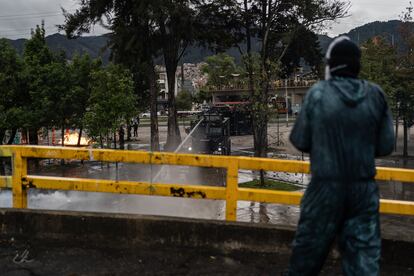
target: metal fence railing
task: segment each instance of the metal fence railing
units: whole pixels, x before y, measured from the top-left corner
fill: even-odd
[[[295,173],[309,173],[309,163],[301,161],[283,160],[259,158],[207,155],[179,154],[170,153],[114,150],[68,148],[59,147],[27,146],[0,146],[0,157],[12,157],[12,176],[0,176],[0,188],[11,188],[13,196],[13,208],[27,208],[27,193],[29,189],[67,190],[91,192],[103,192],[125,194],[136,194],[152,196],[163,196],[226,200],[226,220],[236,220],[237,200],[295,205],[299,204],[302,196],[302,192],[290,192],[260,189],[238,188],[238,177],[239,169],[273,171]],[[193,166],[200,167],[223,168],[227,170],[225,187],[198,185],[164,184],[159,183],[73,178],[28,175],[27,166],[27,158],[91,160],[109,162],[139,163],[143,164]],[[408,182],[414,182],[414,170],[378,167],[376,179],[381,180]],[[382,213],[406,215],[414,215],[414,202],[382,199],[380,209]]]

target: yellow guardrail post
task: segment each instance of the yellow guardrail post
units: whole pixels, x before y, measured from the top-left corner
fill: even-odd
[[[238,189],[238,164],[237,159],[234,159],[229,162],[227,169],[226,190],[226,220],[232,221],[236,221],[237,215],[237,211]]]
[[[22,178],[27,177],[27,158],[23,158],[20,150],[14,150],[12,156],[12,182],[13,204],[13,208],[27,208],[27,190],[23,188],[22,182]]]

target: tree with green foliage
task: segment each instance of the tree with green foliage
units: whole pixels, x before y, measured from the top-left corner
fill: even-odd
[[[231,82],[235,74],[239,75],[242,73],[240,68],[237,67],[235,63],[234,58],[225,53],[220,53],[216,55],[210,56],[205,58],[205,64],[201,67],[201,71],[208,76],[207,86],[218,89],[223,86],[228,86]]]
[[[72,89],[73,85],[70,71],[64,52],[52,53],[46,45],[44,26],[37,26],[36,30],[32,33],[32,38],[26,43],[23,56],[24,60],[24,75],[27,87],[29,101],[25,110],[27,122],[26,123],[29,129],[30,143],[37,144],[37,134],[39,129],[43,127],[47,129],[53,126],[58,126],[61,130],[61,142],[64,147],[65,136],[65,129],[73,126],[75,118],[77,114],[77,103],[76,90]]]
[[[212,96],[210,95],[212,94],[207,91],[203,89],[205,88],[201,88],[200,90],[196,92],[193,98],[193,101],[198,104],[202,104],[206,102],[206,103],[211,101]]]
[[[403,22],[401,23],[399,31],[401,35],[403,46],[401,48],[405,49],[399,57],[396,73],[398,86],[398,89],[395,94],[395,101],[398,108],[398,115],[403,121],[403,156],[408,158],[408,130],[414,123],[414,32],[412,24],[413,20],[413,7],[411,1],[410,4],[402,14],[401,18]]]
[[[186,90],[182,90],[184,91],[179,92],[176,99],[177,110],[183,111],[184,110],[190,110],[192,109],[192,105],[193,99],[191,93]]]
[[[382,37],[374,37],[361,45],[362,54],[361,59],[361,70],[360,77],[376,83],[381,86],[389,98],[393,97],[395,93],[395,77],[397,62],[397,58],[396,49],[391,45]]]
[[[0,105],[0,145],[4,144],[3,143],[4,135],[6,131],[7,125],[6,112],[4,106]],[[0,157],[0,175],[5,175],[5,169],[4,162],[4,158]]]
[[[266,157],[268,143],[267,139],[268,109],[268,101],[270,85],[276,71],[274,66],[280,66],[281,61],[290,47],[299,30],[312,29],[324,22],[343,16],[346,7],[341,1],[274,1],[270,0],[264,1],[250,1],[245,0],[243,4],[244,13],[243,17],[247,27],[246,34],[246,40],[248,45],[248,49],[246,53],[245,64],[250,80],[250,99],[252,104],[253,132],[254,140],[255,156]],[[259,49],[260,61],[258,65],[260,73],[253,76],[254,64],[251,51],[251,39],[255,34],[259,37],[260,45]]]
[[[388,98],[390,106],[394,114],[396,125],[396,129],[395,150],[397,150],[399,113],[396,98],[398,88],[397,75],[397,64],[398,60],[396,48],[389,43],[384,37],[374,37],[361,45],[362,54],[361,59],[361,70],[360,77],[376,83],[382,87]]]
[[[73,118],[76,102],[74,102],[73,93],[74,92],[71,88],[71,79],[67,77],[70,76],[68,68],[65,62],[52,62],[42,67],[37,79],[38,83],[36,97],[41,98],[41,109],[40,111],[45,124],[43,126],[48,128],[52,126],[60,127],[61,131],[61,145],[64,146],[65,136],[65,129],[71,125]]]
[[[119,65],[110,64],[105,68],[92,72],[92,83],[91,96],[89,100],[90,104],[84,118],[84,125],[90,137],[100,142],[102,148],[104,145],[103,141],[106,140],[107,146],[110,149],[111,142],[110,138],[111,134],[115,134],[122,124],[123,124],[133,116],[135,108],[134,105],[135,100],[133,79],[129,70],[123,68]]]
[[[11,144],[18,129],[21,125],[23,120],[22,107],[20,106],[21,88],[21,79],[22,63],[14,48],[5,39],[1,39],[0,42],[0,143],[2,145],[5,134],[8,129],[10,133],[9,140],[5,143]]]
[[[81,139],[83,131],[83,124],[84,116],[87,110],[89,104],[89,100],[91,96],[92,86],[92,75],[95,71],[99,70],[102,64],[101,60],[92,60],[88,54],[81,55],[75,54],[69,66],[70,78],[72,81],[72,88],[71,86],[73,102],[75,103],[74,109],[73,122],[72,122],[74,127],[79,128],[79,133],[77,145],[80,146]]]
[[[322,52],[321,48],[319,44],[319,39],[317,34],[313,30],[309,29],[304,26],[299,26],[293,34],[290,44],[285,53],[280,60],[280,77],[287,78],[294,73],[297,68],[303,65],[302,63],[305,62],[316,76],[320,75],[323,70],[319,70],[322,68]]]
[[[167,70],[167,80],[169,89],[168,100],[168,127],[167,148],[174,149],[179,143],[181,139],[176,117],[175,90],[175,77],[177,68],[180,61],[185,54],[188,46],[198,44],[209,45],[216,49],[227,47],[232,39],[222,27],[227,25],[229,19],[235,21],[239,20],[239,15],[232,12],[237,10],[238,1],[232,0],[209,1],[203,0],[170,0],[114,1],[96,1],[86,0],[81,2],[80,8],[73,14],[65,13],[66,21],[62,27],[69,37],[89,32],[91,26],[97,23],[105,22],[105,26],[113,33],[109,34],[113,61],[125,64],[134,74],[139,71],[138,67],[146,67],[144,79],[145,79],[150,92],[152,136],[157,139],[156,110],[156,101],[154,60],[161,57]],[[218,14],[220,22],[224,25],[216,25]],[[216,7],[223,7],[217,14]],[[226,10],[231,6],[231,11]]]
[[[71,14],[64,11],[65,19],[65,24],[60,28],[65,30],[68,37],[72,38],[88,32],[94,24],[101,23],[107,19],[106,26],[111,32],[109,35],[110,40],[108,46],[112,49],[111,58],[115,63],[125,65],[133,74],[134,85],[137,102],[134,104],[145,103],[145,99],[149,98],[151,117],[151,150],[155,151],[159,150],[159,141],[157,111],[157,99],[158,93],[155,66],[155,59],[159,56],[161,49],[155,34],[153,17],[154,13],[152,0],[137,1],[123,1],[119,2],[105,1],[89,1],[82,1],[80,8],[75,13]]]
[[[248,78],[253,125],[253,131],[255,156],[262,157],[267,157],[267,136],[268,110],[268,100],[270,84],[281,68],[281,62],[292,45],[298,33],[308,30],[314,30],[319,27],[325,22],[339,18],[345,14],[348,5],[338,0],[328,1],[276,1],[272,0],[258,1],[224,1],[224,6],[232,5],[225,10],[232,10],[236,13],[228,18],[232,24],[228,25],[226,34],[234,36],[234,41],[244,56],[244,65]],[[255,55],[252,50],[252,39],[257,37],[259,46],[258,58],[254,59]],[[244,50],[239,44],[244,43]],[[234,21],[235,17],[239,21]]]
[[[197,20],[197,7],[204,1],[194,0],[172,0],[114,1],[95,1],[87,0],[81,2],[80,8],[73,14],[65,13],[66,21],[63,27],[70,38],[74,34],[78,35],[89,31],[91,25],[101,22],[106,18],[106,25],[112,32],[110,36],[110,45],[113,51],[113,61],[125,64],[134,73],[138,71],[137,67],[142,66],[146,67],[146,79],[150,91],[152,136],[158,140],[158,134],[154,132],[159,128],[156,123],[156,83],[154,65],[154,58],[162,57],[166,68],[169,92],[168,97],[168,127],[167,148],[174,149],[179,144],[181,139],[176,116],[175,91],[175,76],[178,65],[188,46],[196,39],[200,38],[199,33],[204,29],[199,27],[202,22]]]
[[[0,145],[4,144],[3,143],[4,137],[4,135],[7,129],[7,120],[5,107],[2,105],[0,105]]]
[[[152,0],[153,6],[152,12],[154,20],[155,34],[156,38],[161,46],[163,59],[166,69],[168,88],[168,128],[166,148],[174,151],[181,141],[181,137],[177,119],[177,109],[175,97],[175,91],[176,73],[178,65],[184,54],[188,46],[196,40],[201,38],[200,34],[204,30],[200,26],[202,22],[198,21],[197,16],[197,7],[203,1],[195,0]]]
[[[268,100],[271,83],[277,73],[281,71],[281,62],[300,31],[320,29],[324,23],[344,16],[347,10],[348,4],[339,0],[310,1],[306,0],[295,1],[253,0],[234,1],[228,0],[211,1],[209,6],[200,14],[205,14],[204,19],[216,27],[214,29],[223,30],[211,39],[224,47],[237,46],[244,57],[243,62],[248,80],[253,128],[254,154],[258,157],[267,157],[268,140],[267,127],[269,115]],[[255,61],[252,47],[253,39],[257,40],[259,51],[259,63]],[[257,65],[259,74],[255,73]],[[264,184],[263,171],[261,177]]]
[[[45,36],[45,32],[43,24],[41,26],[37,26],[33,32],[31,37],[25,44],[23,55],[24,67],[22,76],[23,78],[24,85],[21,105],[23,106],[25,118],[24,128],[29,130],[29,135],[28,139],[30,144],[38,144],[38,139],[37,135],[38,131],[41,127],[49,127],[52,123],[52,118],[50,113],[50,107],[54,105],[49,102],[43,89],[47,87],[49,92],[51,90],[46,83],[50,81],[48,74],[52,68],[48,66],[52,63],[54,58],[52,53],[46,45]]]

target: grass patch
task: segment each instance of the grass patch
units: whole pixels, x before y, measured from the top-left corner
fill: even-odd
[[[272,190],[291,191],[295,191],[301,189],[301,188],[289,183],[282,182],[266,179],[265,182],[265,186],[261,186],[260,180],[253,180],[248,182],[242,183],[239,184],[239,187],[246,188],[252,188],[267,189]]]

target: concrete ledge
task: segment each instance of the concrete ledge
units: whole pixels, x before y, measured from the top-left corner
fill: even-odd
[[[263,253],[288,250],[294,235],[293,229],[253,224],[219,221],[150,216],[117,214],[51,211],[35,210],[0,209],[0,215],[1,235],[14,238],[47,241],[55,243],[73,243],[82,244],[86,246],[128,248],[139,246],[153,246],[160,245],[211,248],[223,251],[244,250]]]
[[[200,248],[224,252],[245,251],[263,253],[275,253],[282,254],[290,252],[290,245],[294,236],[294,229],[271,225],[265,225],[246,223],[149,216],[97,213],[63,212],[36,210],[0,209],[0,223],[1,231],[0,238],[5,239],[12,238],[29,242],[38,242],[54,244],[73,245],[84,247],[103,248],[131,249],[143,246],[147,247],[158,246]],[[402,241],[383,240],[383,246],[382,257],[383,263],[412,267],[412,256],[414,256],[414,243]]]

